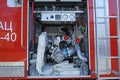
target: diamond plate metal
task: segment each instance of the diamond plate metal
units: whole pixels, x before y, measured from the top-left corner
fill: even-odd
[[[99,57],[109,57],[110,55],[110,39],[106,38],[106,39],[103,37],[110,36],[109,25],[109,19],[108,19],[103,16],[109,16],[108,9],[109,11],[108,6],[108,0],[96,0],[96,4],[95,2],[96,6],[96,14],[97,12],[96,17],[96,21],[97,21],[96,25],[98,26],[96,28],[97,32],[96,30],[97,36],[97,55],[99,59],[98,66],[99,70],[98,70],[100,74],[108,74],[112,71],[108,71],[111,70],[111,60],[109,59],[102,59]],[[100,39],[100,38],[104,38],[105,39]]]
[[[99,7],[104,7],[104,4],[105,0],[97,0],[96,4],[98,8]]]
[[[24,62],[0,62],[0,77],[24,77]]]
[[[99,64],[99,68],[100,74],[109,74],[111,71],[110,72],[111,68],[111,60],[109,59],[100,59],[99,62],[100,60]]]

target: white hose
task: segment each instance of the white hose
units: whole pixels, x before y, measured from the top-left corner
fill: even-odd
[[[76,76],[80,75],[80,69],[78,68],[74,68],[74,64],[72,63],[67,63],[63,62],[65,63],[60,63],[58,66],[58,64],[54,66],[54,71],[60,72],[59,73],[59,75],[62,76]]]
[[[72,70],[70,71],[62,71],[60,72],[60,76],[80,76],[80,71],[78,70]]]
[[[36,69],[39,73],[40,75],[44,75],[48,76],[48,75],[52,74],[53,70],[53,68],[49,69],[47,72],[43,72],[42,69],[44,65],[44,56],[46,44],[47,39],[46,41],[47,37],[47,33],[46,32],[42,32],[40,36],[39,37],[38,43],[37,56],[36,65]]]
[[[80,46],[76,44],[75,46],[77,53],[78,58],[86,62],[87,62],[87,58],[86,57],[82,55],[80,48]]]

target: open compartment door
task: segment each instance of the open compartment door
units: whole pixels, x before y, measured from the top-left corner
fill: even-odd
[[[120,79],[120,19],[119,15],[120,17],[119,11],[120,13],[120,1],[118,0],[95,0],[95,8],[96,16],[95,14],[96,22],[96,32],[95,30],[96,34],[96,50],[97,64],[96,62],[97,66],[97,75],[98,79]]]

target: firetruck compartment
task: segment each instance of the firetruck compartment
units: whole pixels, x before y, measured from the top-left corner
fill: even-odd
[[[54,1],[51,2],[36,0],[34,2],[30,2],[29,15],[29,25],[30,23],[29,30],[29,43],[28,62],[28,76],[33,77],[48,77],[46,76],[53,77],[60,77],[81,76],[81,77],[90,75],[89,70],[90,66],[89,59],[89,37],[88,32],[89,28],[88,21],[87,4],[87,0],[79,0],[74,2],[70,1],[71,2],[67,1],[58,2]]]

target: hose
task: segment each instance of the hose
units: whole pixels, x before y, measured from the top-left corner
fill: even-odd
[[[86,57],[82,55],[80,48],[81,47],[77,44],[76,43],[75,47],[77,54],[78,58],[86,62],[87,62],[87,58]]]
[[[37,56],[36,65],[36,69],[39,73],[41,75],[49,76],[51,73],[52,75],[53,69],[54,68],[50,68],[47,72],[43,72],[42,69],[44,65],[44,56],[46,44],[46,38],[47,40],[46,36],[47,38],[47,33],[46,32],[42,32],[40,36],[39,35],[38,45]]]

